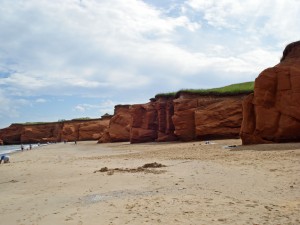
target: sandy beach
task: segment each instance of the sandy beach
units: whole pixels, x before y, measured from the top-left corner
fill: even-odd
[[[11,155],[11,164],[0,164],[0,225],[39,225],[68,224],[72,225],[127,224],[232,224],[249,224],[253,225],[272,224],[300,224],[300,144],[280,144],[241,146],[241,140],[219,140],[207,145],[203,142],[177,143],[151,143],[131,145],[127,143],[96,144],[95,142],[62,143],[45,146]],[[143,165],[155,162],[163,166],[156,168],[144,168]],[[223,148],[229,145],[238,145],[231,149]]]

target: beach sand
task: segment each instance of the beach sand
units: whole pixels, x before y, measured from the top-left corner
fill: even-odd
[[[240,225],[245,224],[300,224],[300,144],[280,144],[241,146],[241,140],[219,140],[207,145],[203,142],[177,143],[151,143],[130,145],[129,143],[120,143],[98,144],[94,142],[62,143],[50,145],[11,155],[11,164],[0,164],[0,225],[61,225],[142,224],[236,224]],[[156,168],[141,168],[144,164],[156,162],[167,166]],[[239,145],[235,148],[225,149],[226,145]]]

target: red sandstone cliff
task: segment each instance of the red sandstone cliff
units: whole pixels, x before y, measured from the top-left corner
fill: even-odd
[[[23,126],[18,124],[13,124],[8,127],[3,129],[0,129],[0,139],[2,139],[4,144],[19,144],[21,140],[21,135],[23,128]]]
[[[184,92],[179,92],[175,99],[172,97],[157,97],[150,102],[145,104],[131,105],[132,125],[130,136],[130,142],[134,143],[158,141],[172,141],[177,140],[186,141],[212,139],[223,138],[239,138],[240,127],[242,120],[242,101],[246,94],[227,96],[205,95],[195,94]]]
[[[133,143],[150,142],[154,141],[157,137],[157,112],[155,108],[155,103],[151,101],[152,102],[150,102],[146,104],[140,104],[132,105],[130,109],[130,112],[132,117],[132,121],[130,135],[130,142]]]
[[[116,105],[115,108],[113,117],[110,119],[108,128],[106,129],[100,139],[99,139],[98,143],[119,142],[125,141],[129,141],[130,137],[130,128],[132,120],[129,109],[130,109],[130,105]]]
[[[59,122],[39,124],[30,125],[14,124],[6,128],[0,130],[0,139],[2,139],[5,145],[6,144],[35,143],[57,142],[66,140],[68,141],[72,141],[76,140],[80,141],[89,140],[98,140],[103,134],[103,133],[108,127],[109,122],[111,117],[107,116],[100,119],[82,120],[78,120]]]
[[[47,123],[45,124],[27,125],[22,128],[20,139],[20,143],[37,143],[41,142],[42,143],[51,142],[55,142],[60,141],[60,137],[62,126],[62,124],[58,123]]]
[[[130,111],[132,117],[132,121],[130,135],[130,142],[133,143],[149,142],[158,141],[171,141],[178,140],[174,133],[174,126],[172,118],[174,112],[173,101],[173,97],[156,97],[155,99],[151,99],[151,102],[144,104],[137,104],[131,106]]]
[[[181,141],[186,141],[210,139],[225,138],[238,138],[242,119],[242,100],[246,95],[219,96],[213,95],[200,95],[183,92],[181,92],[176,100],[174,100],[174,113],[173,120],[175,128],[175,133]]]
[[[110,138],[112,142],[129,141],[130,137],[130,129],[132,121],[132,118],[130,114],[130,105],[119,105],[115,107],[115,113],[111,120],[110,121],[110,125],[108,130],[110,135]]]
[[[175,127],[173,122],[172,117],[174,114],[174,110],[173,97],[156,97],[155,106],[155,108],[157,112],[157,137],[156,141],[160,142],[163,141],[173,141],[178,140],[177,136],[174,133]]]
[[[244,144],[254,144],[276,142],[300,142],[300,40],[287,46],[283,53],[283,56],[280,63],[273,67],[265,70],[257,77],[255,81],[254,94],[249,95],[243,102],[243,119],[241,131],[241,137]]]

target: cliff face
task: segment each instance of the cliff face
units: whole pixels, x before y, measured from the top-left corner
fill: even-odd
[[[160,142],[167,141],[173,141],[178,140],[177,136],[174,133],[175,127],[173,122],[172,117],[174,114],[174,109],[173,98],[159,97],[157,97],[156,100],[155,104],[155,108],[157,112],[157,137],[156,141]]]
[[[177,140],[186,141],[211,139],[224,138],[239,138],[239,134],[242,120],[242,101],[245,95],[225,96],[216,96],[212,95],[206,96],[181,92],[176,99],[159,97],[146,104],[140,104],[131,106],[132,124],[130,142],[134,143],[158,141],[173,141]]]
[[[211,104],[206,107],[200,107],[195,110],[195,130],[196,139],[203,139],[201,140],[210,139],[220,139],[239,138],[239,134],[242,120],[242,96],[236,96],[236,97],[217,99],[212,100]]]
[[[132,122],[132,118],[130,114],[130,106],[128,105],[119,105],[115,107],[115,111],[114,115],[110,121],[109,128],[108,128],[110,136],[111,141],[114,142],[129,141],[130,137],[130,125]]]
[[[146,104],[140,104],[132,105],[130,109],[130,112],[132,117],[132,121],[130,135],[130,142],[133,143],[150,142],[154,141],[157,137],[157,112],[155,108],[155,104],[154,102],[150,102]]]
[[[254,94],[249,95],[243,103],[243,119],[241,131],[241,137],[244,144],[254,144],[276,142],[300,142],[300,41],[287,45],[280,63],[273,67],[265,70],[261,73],[255,81]]]
[[[200,96],[195,94],[181,93],[179,97],[174,100],[174,113],[173,120],[175,128],[175,133],[181,141],[186,141],[223,138],[238,138],[242,119],[242,100],[246,95],[226,96],[215,96],[211,95],[207,96]]]
[[[89,140],[98,140],[108,126],[110,117],[107,118],[91,120],[67,121],[63,122],[50,123],[30,125],[13,124],[7,128],[1,129],[0,132],[0,139],[2,139],[5,145],[6,144],[35,143],[58,142],[66,140],[68,141],[72,141],[76,140],[80,141]]]
[[[60,136],[62,128],[62,124],[56,123],[51,123],[47,124],[43,124],[29,125],[23,126],[20,137],[20,143],[34,143],[43,142],[41,143],[50,142],[56,142],[60,140]]]
[[[99,140],[98,143],[119,142],[125,141],[129,141],[130,139],[130,129],[132,121],[132,118],[130,114],[130,105],[119,105],[115,106],[114,116],[110,119],[108,128],[104,131],[104,133]]]
[[[13,124],[8,127],[3,129],[0,129],[0,139],[2,139],[3,143],[6,144],[19,144],[21,140],[21,134],[23,129],[23,125]]]
[[[174,133],[174,125],[172,119],[174,112],[173,102],[173,98],[165,97],[157,97],[156,99],[152,99],[150,103],[133,105],[130,107],[130,111],[132,119],[130,135],[130,142],[132,143],[151,142],[156,141],[160,142],[165,141],[171,141],[178,140]]]

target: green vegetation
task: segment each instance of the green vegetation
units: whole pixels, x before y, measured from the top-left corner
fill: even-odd
[[[228,95],[243,94],[252,93],[254,89],[254,82],[246,82],[242,83],[239,83],[217,88],[205,89],[183,89],[177,92],[163,93],[158,94],[154,97],[174,97],[180,93],[189,93],[203,95]]]
[[[12,123],[15,125],[33,125],[44,124],[48,124],[53,122],[25,122],[23,123]]]
[[[43,124],[56,123],[54,122],[25,122],[23,123],[12,123],[15,125],[38,125]],[[58,122],[59,123],[74,121],[87,120],[93,120],[92,118],[88,117],[83,117],[81,118],[75,118],[71,120],[59,119]]]
[[[93,118],[87,117],[82,117],[80,118],[76,118],[72,119],[72,121],[77,120],[91,120]]]

